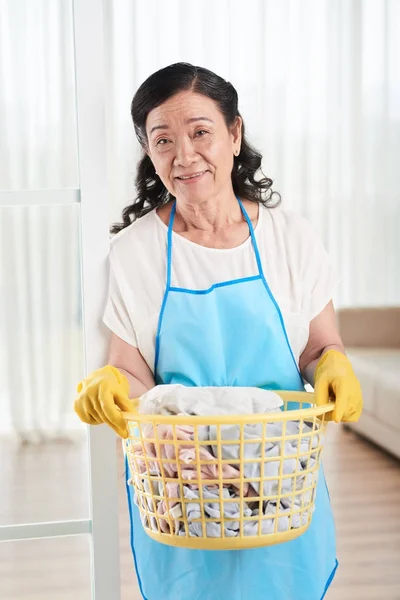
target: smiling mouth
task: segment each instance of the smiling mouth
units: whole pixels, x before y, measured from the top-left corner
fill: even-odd
[[[208,171],[205,170],[200,172],[192,174],[193,175],[181,176],[180,176],[176,178],[182,181],[188,181],[200,178],[200,177]]]

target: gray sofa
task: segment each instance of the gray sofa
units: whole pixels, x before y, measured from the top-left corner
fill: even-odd
[[[388,308],[357,308],[339,309],[338,314],[338,324],[347,353],[360,380],[363,392],[364,404],[364,411],[358,423],[348,425],[351,429],[368,438],[386,450],[400,458],[400,307],[390,307]]]

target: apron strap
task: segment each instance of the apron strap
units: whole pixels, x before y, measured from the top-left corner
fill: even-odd
[[[167,239],[167,266],[166,289],[167,293],[170,289],[171,285],[172,256],[172,241],[173,225],[175,217],[176,211],[176,201],[174,201],[171,211],[169,221]]]
[[[253,226],[246,210],[240,198],[238,196],[237,199],[243,215],[248,225],[252,241],[253,247],[258,269],[258,273],[263,280],[264,276],[258,246]],[[259,212],[261,209],[259,207]],[[260,219],[260,214],[258,218]]]

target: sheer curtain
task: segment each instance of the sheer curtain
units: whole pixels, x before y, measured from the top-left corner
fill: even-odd
[[[0,207],[0,432],[17,431],[23,441],[37,441],[66,435],[71,425],[75,429],[78,424],[71,413],[75,384],[82,373],[82,337],[80,295],[79,233],[79,207],[75,205],[44,205],[48,200],[43,191],[78,187],[77,152],[74,83],[72,8],[69,2],[44,0],[0,0],[0,190],[40,190],[31,206],[16,205],[17,194],[8,194],[9,205]]]
[[[287,208],[299,211],[312,220],[331,256],[341,282],[335,300],[338,305],[400,304],[400,204],[396,178],[400,147],[400,79],[397,60],[400,55],[400,3],[396,0],[221,0],[148,0],[144,2],[105,0],[104,5],[107,80],[108,165],[111,188],[110,221],[118,219],[121,210],[134,196],[133,182],[138,151],[130,118],[130,101],[139,84],[153,71],[178,60],[206,66],[234,83],[250,139],[263,152],[265,173],[272,178]],[[8,365],[0,374],[0,421],[13,424],[18,431],[45,430],[67,421],[73,386],[80,373],[79,250],[76,215],[67,207],[43,208],[40,218],[35,210],[14,207],[1,210],[0,284],[3,301],[0,316],[2,363]],[[61,0],[0,0],[0,189],[76,187],[77,183],[72,30],[71,5]],[[51,424],[44,418],[44,390],[49,390],[44,376],[52,372],[51,404],[54,412]],[[46,359],[40,350],[47,321],[47,331],[57,331]],[[13,294],[25,298],[16,305]],[[35,367],[21,368],[21,356],[24,363]],[[55,232],[62,223],[62,237]]]

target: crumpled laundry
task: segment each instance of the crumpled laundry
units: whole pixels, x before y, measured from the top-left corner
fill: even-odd
[[[145,441],[132,442],[130,451],[135,463],[135,483],[137,488],[145,492],[135,499],[140,508],[143,524],[158,532],[195,537],[234,537],[241,534],[241,519],[243,535],[253,536],[259,534],[260,507],[262,511],[261,534],[280,532],[305,525],[310,517],[310,506],[316,481],[316,471],[308,472],[315,466],[316,450],[320,444],[320,433],[304,423],[289,420],[284,426],[281,422],[267,423],[264,449],[261,441],[264,425],[259,423],[243,425],[243,475],[246,481],[240,482],[241,425],[198,426],[198,437],[203,443],[196,451],[193,425],[159,425],[154,432],[151,426],[146,426]],[[276,393],[250,388],[188,388],[173,385],[156,387],[142,398],[140,412],[150,414],[219,414],[248,414],[281,411],[282,401]],[[233,403],[232,396],[245,389],[245,411],[238,395]],[[273,439],[281,436],[285,426],[286,441]],[[197,458],[213,464],[200,464],[199,471]],[[218,459],[233,461],[219,464]],[[217,444],[219,428],[220,448]],[[283,494],[279,502],[275,496]],[[263,478],[262,490],[259,482]]]
[[[255,414],[279,411],[283,405],[283,401],[278,394],[258,388],[244,387],[187,387],[180,384],[160,385],[145,393],[140,399],[139,410],[140,414],[182,415],[224,415]]]
[[[146,459],[152,472],[159,470],[159,464],[158,459],[164,459],[169,462],[162,462],[165,477],[178,477],[179,462],[184,463],[184,467],[181,467],[181,474],[182,478],[189,481],[197,477],[196,449],[193,443],[194,437],[194,426],[177,426],[173,429],[170,425],[159,425],[155,434],[152,427],[146,429],[146,440],[144,444],[144,452],[141,441],[133,444],[133,449],[136,465],[142,474],[147,471]],[[199,461],[212,461],[216,464],[201,464],[200,474],[202,479],[219,479],[219,466],[214,455],[209,451],[207,447],[202,445],[199,449]],[[240,475],[239,469],[228,464],[222,464],[222,478],[238,479]],[[188,444],[174,445],[174,439],[181,441],[188,441]],[[170,439],[171,444],[159,443]],[[178,457],[176,457],[176,446],[178,450]],[[151,462],[151,457],[158,460]],[[157,445],[160,450],[157,454]]]
[[[284,456],[282,471],[281,493],[292,491],[293,485],[293,474],[298,473],[299,488],[303,483],[302,471],[310,469],[315,465],[315,453],[311,453],[320,445],[319,432],[300,438],[300,448],[298,449],[298,438],[290,439],[285,442],[282,449],[282,441],[268,441],[265,445],[264,456],[265,460],[263,478],[276,478],[264,480],[263,493],[265,497],[278,494],[278,488],[280,471],[280,456]],[[256,460],[262,457],[262,442],[249,443],[249,440],[262,438],[264,426],[260,423],[243,425],[243,439],[247,441],[243,446],[243,458],[252,462],[244,462],[243,473],[246,479],[255,479],[261,476],[260,462]],[[236,460],[240,459],[240,444],[221,444],[221,458]],[[222,425],[220,435],[222,440],[240,440],[240,425]],[[283,423],[268,423],[266,427],[266,438],[270,439],[283,437]],[[214,443],[218,439],[216,425],[208,428],[199,428],[199,436],[203,441],[208,440]],[[301,425],[296,421],[287,421],[285,436],[298,436]],[[311,434],[312,430],[307,424],[303,424],[301,434]],[[259,481],[250,483],[259,495],[260,488]],[[212,446],[213,455],[218,457],[218,446]],[[279,460],[269,460],[275,457]]]

